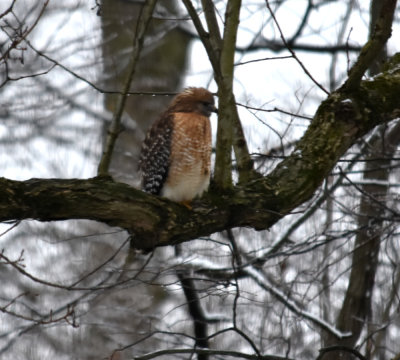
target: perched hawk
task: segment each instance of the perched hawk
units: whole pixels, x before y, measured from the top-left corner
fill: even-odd
[[[217,112],[212,93],[203,88],[189,87],[175,97],[167,109],[153,125],[147,134],[142,146],[139,163],[142,177],[142,186],[143,190],[152,194],[160,195],[176,202],[188,202],[198,195],[202,194],[208,188],[210,179],[211,137],[211,128],[209,118],[212,112]]]

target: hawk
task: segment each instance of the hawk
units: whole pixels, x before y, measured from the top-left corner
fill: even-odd
[[[212,93],[203,88],[189,87],[174,97],[170,105],[148,131],[142,146],[139,162],[139,168],[141,172],[143,190],[149,193],[162,196],[176,202],[188,203],[195,197],[202,194],[209,187],[211,168],[211,127],[209,118],[212,112],[217,112]]]

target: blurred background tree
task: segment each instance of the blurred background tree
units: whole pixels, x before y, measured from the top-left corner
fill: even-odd
[[[1,226],[0,357],[6,359],[131,359],[224,358],[309,359],[399,359],[399,316],[398,165],[399,121],[380,126],[357,143],[342,157],[315,197],[268,230],[259,232],[245,228],[230,230],[172,247],[158,248],[148,255],[129,251],[129,233],[94,221],[72,220],[56,223],[29,221],[6,223]],[[202,86],[217,90],[210,61],[202,46],[203,36],[193,24],[190,4],[203,24],[223,30],[226,1],[157,1],[137,64],[131,62],[135,31],[145,1],[122,0],[74,1],[7,0],[0,4],[0,140],[2,177],[19,180],[31,178],[86,178],[95,176],[110,125],[132,66],[135,70],[124,108],[121,127],[109,170],[114,179],[138,187],[137,163],[139,148],[146,131],[175,93],[185,86]],[[265,175],[292,152],[326,94],[325,90],[334,91],[346,80],[348,70],[375,27],[382,2],[287,0],[228,2],[242,6],[235,52],[235,76],[233,84],[240,117],[256,170]],[[370,78],[380,73],[383,61],[399,50],[399,18],[395,18],[391,40],[370,66]],[[214,136],[218,124],[213,120]],[[210,31],[210,40],[218,36]],[[234,179],[238,178],[234,161]]]

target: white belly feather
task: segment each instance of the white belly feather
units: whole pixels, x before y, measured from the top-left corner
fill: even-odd
[[[210,178],[209,174],[206,175],[202,174],[201,164],[199,162],[197,166],[193,167],[191,172],[181,176],[180,180],[175,182],[174,184],[165,184],[162,190],[161,195],[173,201],[180,202],[190,200],[197,196],[200,196],[203,192],[207,190],[210,182]]]

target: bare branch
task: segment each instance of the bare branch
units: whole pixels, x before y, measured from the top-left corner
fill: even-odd
[[[329,346],[331,347],[327,347],[320,349],[320,354],[317,358],[316,360],[321,360],[323,359],[325,354],[329,352],[340,351],[352,354],[359,358],[361,360],[367,360],[358,350],[345,346]]]
[[[232,185],[232,165],[231,150],[233,145],[238,166],[240,181],[244,182],[250,180],[252,173],[253,163],[248,150],[241,123],[238,115],[233,92],[234,57],[236,49],[236,38],[238,29],[241,4],[241,0],[232,0],[228,2],[225,15],[223,39],[221,37],[217,20],[215,7],[212,1],[208,0],[203,0],[202,3],[209,32],[205,32],[199,17],[190,0],[183,1],[200,37],[206,50],[214,71],[214,76],[218,86],[219,108],[219,118],[217,128],[216,160],[214,178],[215,184],[221,189],[229,189]]]
[[[287,49],[303,70],[308,77],[314,82],[314,84],[318,86],[325,94],[329,95],[329,91],[328,91],[318,82],[317,82],[308,70],[300,60],[295,53],[286,40],[278,22],[274,13],[270,5],[269,0],[266,0],[266,5],[274,21],[274,22],[278,29],[282,41],[285,45]]]
[[[191,0],[182,0],[194,25],[202,43],[205,48],[211,64],[213,68],[214,72],[218,76],[220,76],[219,56],[220,50],[220,46],[219,41],[215,39],[211,40],[210,35],[204,28],[195,8],[194,7]],[[219,34],[219,28],[217,33]],[[218,36],[218,35],[214,35],[214,37]]]
[[[5,52],[0,58],[0,62],[8,59],[10,51],[13,49],[17,48],[18,45],[27,38],[27,37],[37,25],[39,21],[43,15],[46,8],[50,0],[46,0],[41,9],[33,24],[17,37],[16,38]],[[9,9],[5,11],[2,15],[2,16],[7,15],[8,11],[12,11],[12,8],[14,4],[14,1],[9,8]]]
[[[300,51],[316,53],[326,53],[330,54],[352,52],[358,52],[363,48],[360,46],[347,44],[327,45],[321,45],[305,44],[297,42],[293,44],[290,44],[290,48],[294,51]],[[288,50],[287,45],[281,41],[270,40],[266,39],[262,39],[257,41],[257,43],[249,46],[241,47],[237,47],[236,51],[243,53],[247,53],[253,51],[257,51],[265,49],[278,53],[285,50]]]
[[[351,333],[347,332],[343,332],[337,329],[326,322],[322,319],[314,315],[309,312],[302,309],[291,299],[280,290],[271,286],[262,274],[253,267],[246,267],[243,271],[249,276],[262,288],[269,292],[289,309],[296,314],[303,317],[319,327],[328,333],[339,339],[347,338],[351,336]]]
[[[64,321],[71,325],[71,326],[76,327],[75,318],[75,313],[73,307],[68,307],[66,313],[54,318],[53,312],[50,310],[49,314],[41,317],[40,318],[36,318],[12,311],[7,309],[9,307],[13,304],[19,299],[27,295],[27,293],[24,293],[17,296],[13,299],[7,304],[3,306],[0,306],[0,312],[4,313],[10,316],[23,320],[36,324],[45,325],[52,324]]]
[[[162,350],[140,356],[136,356],[132,359],[137,360],[148,360],[159,357],[163,355],[167,355],[190,354],[202,354],[222,356],[237,357],[235,358],[254,360],[294,360],[287,357],[283,357],[272,355],[261,355],[253,354],[255,355],[247,354],[242,352],[218,350],[192,349],[181,349],[173,348],[175,349]]]
[[[124,283],[128,281],[128,280],[121,281],[110,285],[102,286],[97,285],[88,287],[77,287],[76,285],[84,280],[98,271],[113,260],[127,243],[130,239],[128,238],[111,256],[102,263],[86,274],[78,280],[70,284],[62,284],[48,281],[37,277],[33,275],[29,272],[24,269],[22,264],[23,257],[22,259],[23,251],[17,260],[12,260],[2,253],[0,253],[0,258],[6,265],[10,265],[21,274],[34,282],[54,288],[69,290],[79,291],[84,290],[102,290],[108,288],[117,286]]]

